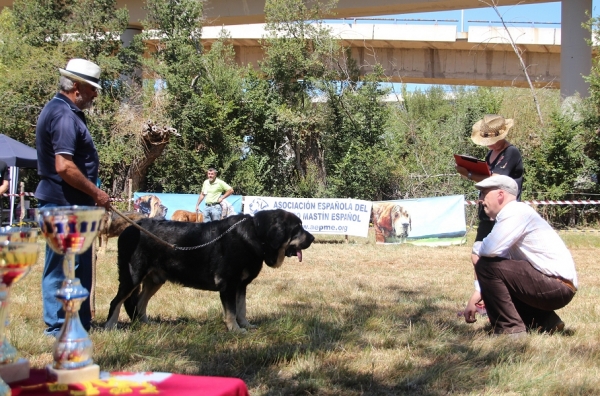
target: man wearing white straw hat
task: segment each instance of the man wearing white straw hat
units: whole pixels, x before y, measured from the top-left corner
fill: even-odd
[[[59,91],[45,106],[38,119],[36,130],[36,143],[40,181],[35,192],[40,207],[79,205],[96,205],[108,208],[110,203],[108,194],[97,187],[99,157],[86,123],[86,118],[83,110],[90,108],[101,87],[100,82],[100,67],[94,63],[83,59],[71,59],[64,69],[60,68]],[[54,297],[64,278],[62,267],[62,256],[55,253],[47,245],[42,285],[44,320],[47,326],[44,334],[56,336],[64,320],[62,304]],[[91,290],[92,282],[92,248],[86,252],[76,256],[76,275],[86,289]],[[86,330],[90,329],[91,315],[89,298],[82,305],[79,313],[81,321]]]

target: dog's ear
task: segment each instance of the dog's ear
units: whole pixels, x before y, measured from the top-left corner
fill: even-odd
[[[392,228],[391,210],[392,206],[388,205],[387,205],[382,212],[378,220],[379,227],[387,230],[391,230]]]
[[[273,249],[278,249],[281,247],[288,237],[286,234],[286,219],[285,212],[278,210],[268,210],[264,211],[258,211],[254,216],[254,221],[259,238],[268,246]]]
[[[274,249],[279,249],[288,238],[286,234],[286,225],[287,224],[283,223],[276,222],[271,224],[271,226],[268,231],[267,236],[267,240],[270,246]]]

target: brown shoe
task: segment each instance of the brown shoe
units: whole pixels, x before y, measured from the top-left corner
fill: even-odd
[[[560,318],[559,316],[554,313],[552,313],[546,320],[538,329],[540,333],[548,333],[550,336],[557,332],[561,332],[564,330],[565,324]]]

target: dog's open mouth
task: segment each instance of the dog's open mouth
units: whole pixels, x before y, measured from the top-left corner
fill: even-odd
[[[301,249],[297,249],[294,247],[288,247],[285,253],[287,257],[297,256],[300,263],[301,261],[302,263],[302,251]]]

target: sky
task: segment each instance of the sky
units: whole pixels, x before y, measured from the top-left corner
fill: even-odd
[[[467,31],[470,25],[478,26],[489,25],[489,21],[496,22],[500,21],[499,17],[491,7],[484,8],[437,12],[383,16],[374,18],[389,18],[389,21],[382,20],[372,21],[360,21],[356,23],[394,23],[393,18],[398,18],[397,23],[434,24],[456,24],[458,31]],[[497,7],[508,26],[525,26],[543,28],[560,28],[561,16],[561,2],[553,2],[549,3],[520,5]],[[596,17],[600,16],[600,0],[592,0],[592,16]],[[412,91],[416,89],[426,89],[430,85],[422,84],[407,84],[407,90]],[[400,19],[416,19],[422,21],[400,21]],[[447,20],[456,20],[451,23]]]

